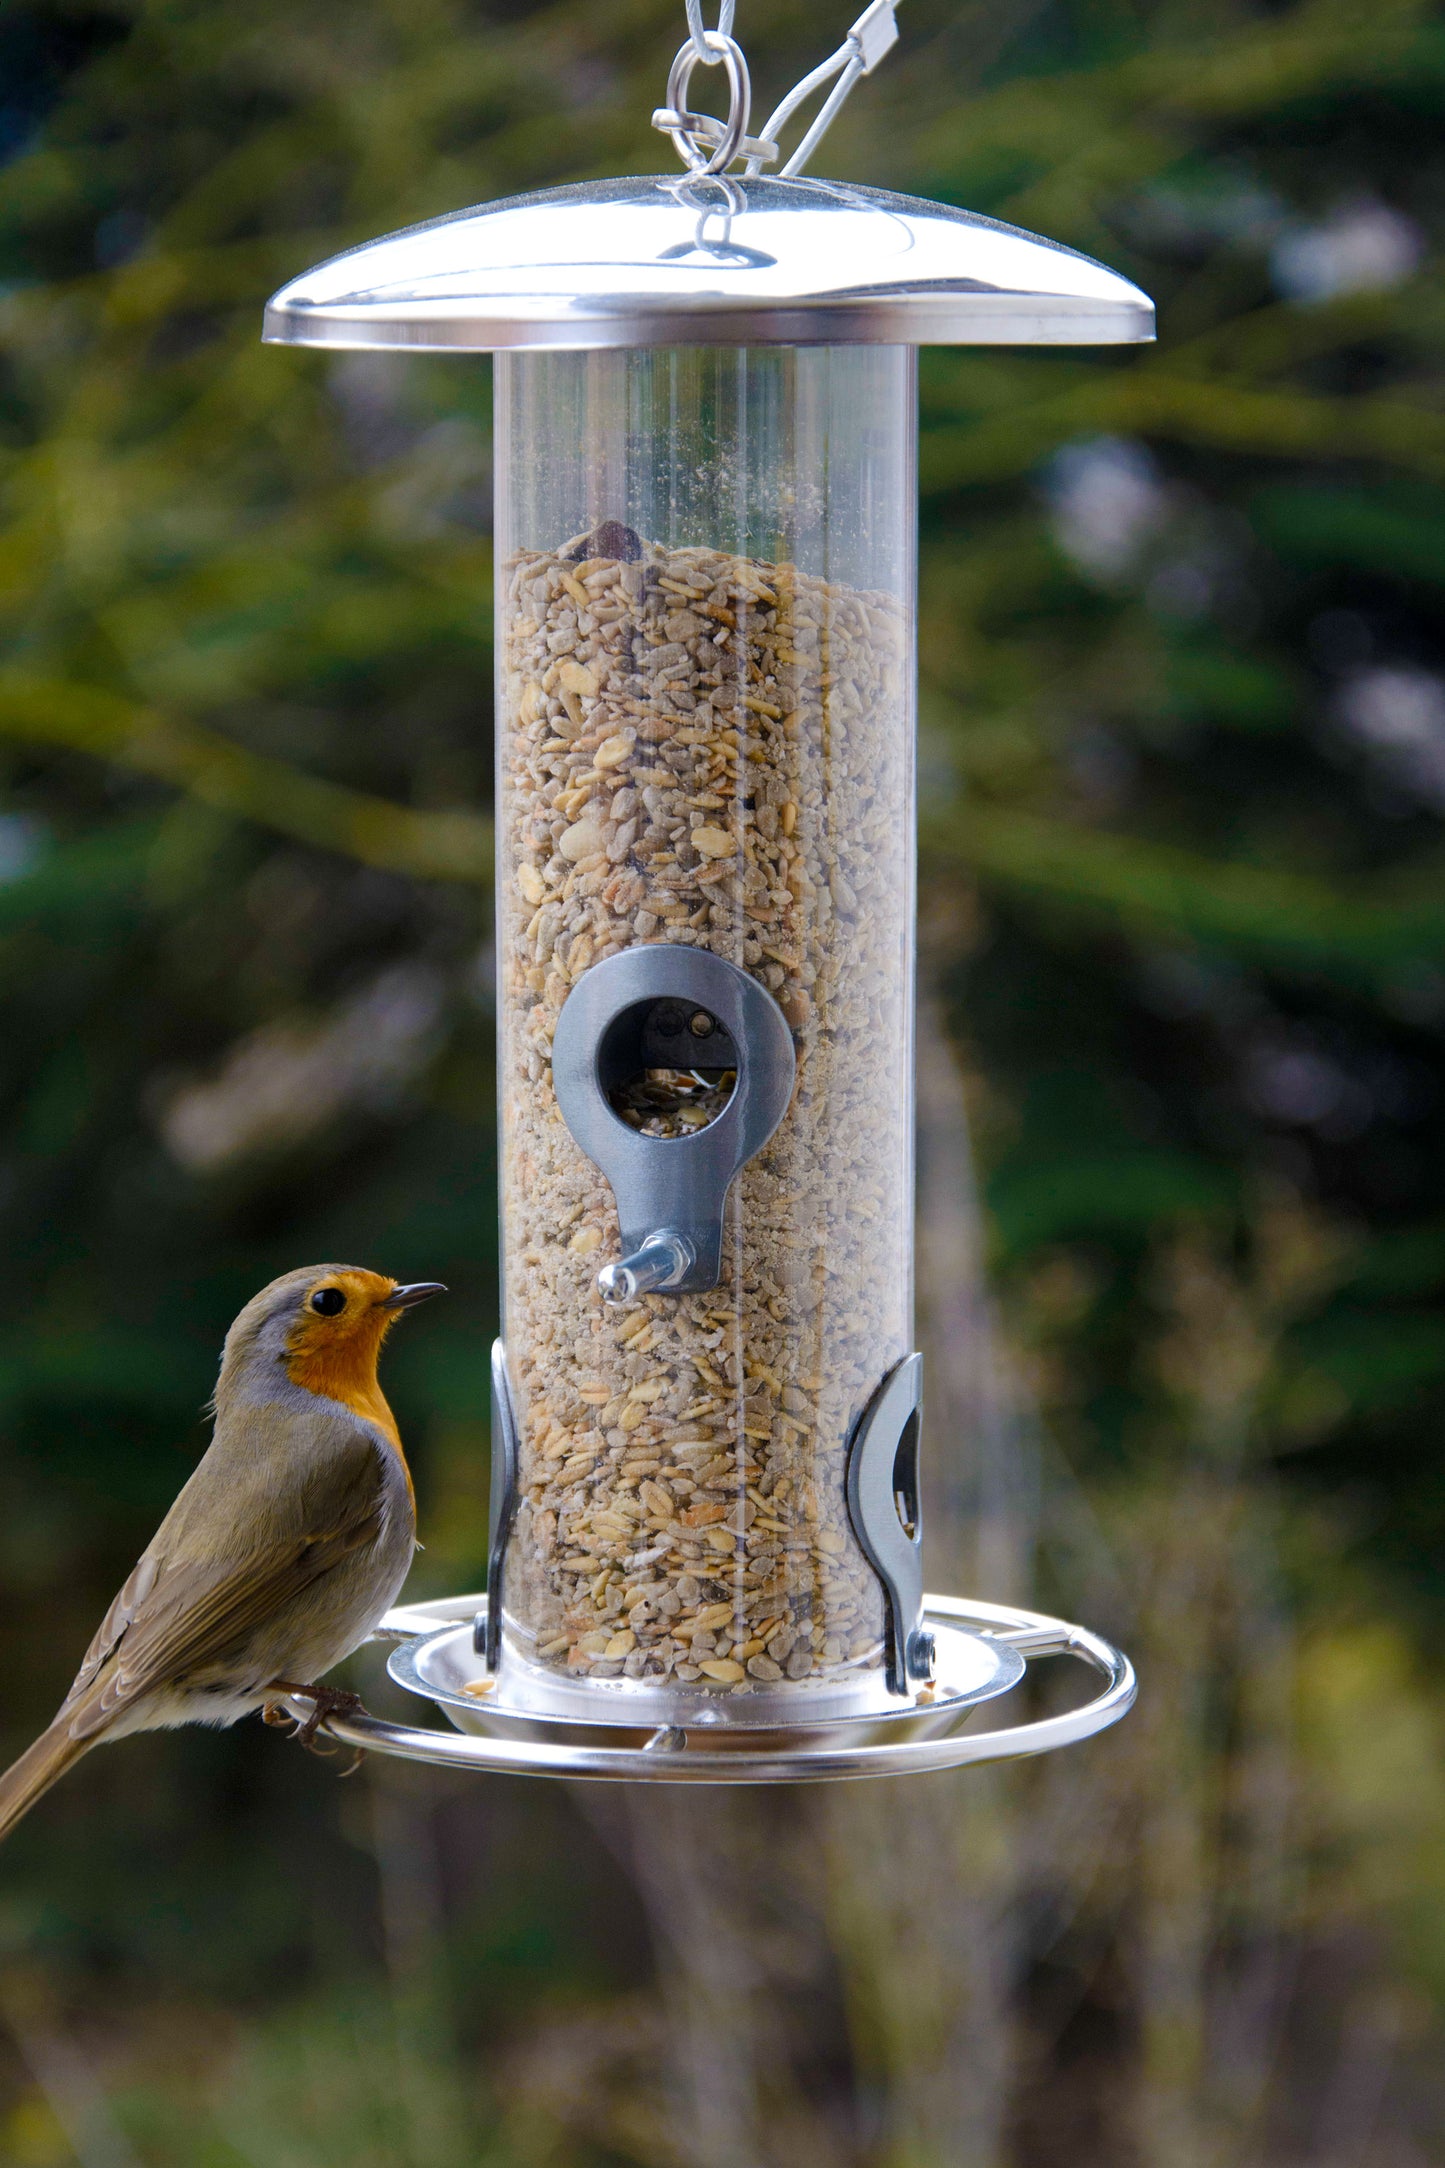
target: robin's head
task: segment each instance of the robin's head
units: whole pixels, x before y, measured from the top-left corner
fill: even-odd
[[[366,1383],[374,1378],[379,1351],[387,1334],[403,1310],[444,1290],[440,1283],[401,1283],[361,1268],[343,1267],[324,1269],[303,1291],[286,1338],[286,1366],[292,1382],[334,1395],[334,1383]]]
[[[281,1373],[292,1384],[360,1409],[368,1408],[376,1389],[376,1362],[386,1335],[403,1311],[446,1289],[436,1282],[404,1283],[364,1269],[345,1265],[320,1265],[293,1271],[272,1282],[247,1304],[227,1334],[218,1393],[242,1382],[263,1388]]]

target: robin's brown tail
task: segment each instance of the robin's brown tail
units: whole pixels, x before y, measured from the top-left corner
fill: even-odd
[[[76,1740],[71,1734],[69,1723],[57,1719],[0,1778],[0,1839],[4,1838],[35,1802],[77,1760],[96,1742],[93,1738]]]

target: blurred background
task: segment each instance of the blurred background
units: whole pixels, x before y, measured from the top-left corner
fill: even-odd
[[[923,357],[921,1331],[929,1362],[930,1585],[1064,1609],[1131,1648],[1145,1691],[1122,1730],[1034,1766],[778,1795],[569,1789],[368,1764],[349,1782],[260,1726],[123,1743],[61,1786],[0,1856],[0,2158],[35,2168],[1418,2168],[1445,2142],[1445,1701],[1433,1652],[1445,1619],[1445,1163],[1445,283],[1445,30],[1423,0],[905,0],[901,44],[832,132],[819,170],[967,204],[1098,254],[1157,295],[1162,341],[1138,353],[939,351]],[[6,1754],[49,1716],[101,1611],[199,1452],[221,1333],[274,1271],[329,1257],[451,1283],[452,1297],[399,1333],[388,1374],[422,1498],[418,1594],[478,1586],[486,1548],[486,1355],[495,1320],[490,857],[489,371],[484,363],[262,350],[260,305],[282,279],[348,243],[487,197],[673,162],[647,123],[683,29],[677,0],[11,0],[0,14],[0,1565]],[[740,0],[760,112],[843,36],[852,0]]]

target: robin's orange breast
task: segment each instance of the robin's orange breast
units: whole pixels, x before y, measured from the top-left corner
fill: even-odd
[[[349,1344],[312,1344],[294,1352],[285,1366],[292,1382],[315,1394],[338,1402],[382,1431],[395,1448],[406,1478],[409,1499],[415,1508],[414,1488],[395,1419],[381,1388],[375,1371],[375,1352]]]

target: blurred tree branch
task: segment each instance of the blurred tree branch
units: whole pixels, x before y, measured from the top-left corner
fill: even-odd
[[[1389,902],[1279,868],[1235,863],[1150,840],[1000,806],[950,812],[947,823],[925,820],[921,847],[926,868],[972,874],[1012,895],[1096,914],[1133,939],[1173,939],[1249,952],[1277,964],[1337,972],[1369,985],[1410,958],[1438,958],[1445,950],[1445,884],[1431,883],[1431,894]]]
[[[420,879],[485,884],[492,869],[492,828],[484,817],[464,812],[416,810],[303,773],[290,763],[261,756],[204,727],[138,708],[110,694],[69,681],[32,681],[0,674],[0,734],[26,743],[51,745],[94,756],[183,790],[208,807],[254,821],[301,842],[353,858],[366,865]]]

